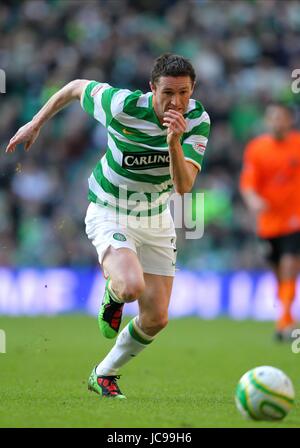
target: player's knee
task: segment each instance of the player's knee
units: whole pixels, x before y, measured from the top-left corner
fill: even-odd
[[[281,280],[289,279],[293,279],[297,277],[299,267],[298,262],[297,256],[296,256],[292,254],[286,254],[281,257],[279,264],[279,276]]]
[[[151,334],[155,334],[159,332],[165,328],[167,326],[168,322],[168,318],[169,317],[164,314],[159,314],[151,318],[145,319],[144,327],[146,327],[150,335]]]
[[[131,279],[126,281],[120,285],[119,294],[120,299],[124,300],[126,302],[132,302],[140,298],[143,293],[145,288],[145,284],[143,279]]]
[[[160,331],[164,329],[168,324],[168,317],[162,316],[164,317],[160,317],[157,322],[157,327],[159,330]]]

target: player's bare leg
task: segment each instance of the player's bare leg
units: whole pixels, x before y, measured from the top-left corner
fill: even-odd
[[[124,398],[116,383],[118,369],[135,357],[153,341],[156,334],[166,326],[168,321],[168,309],[171,293],[173,281],[173,277],[148,274],[144,274],[145,288],[139,299],[139,315],[132,319],[129,323],[121,332],[117,338],[115,345],[104,359],[94,370],[91,375],[89,382],[89,388],[97,392],[103,396],[112,396],[120,398]]]
[[[98,320],[100,329],[103,335],[108,338],[113,338],[117,336],[121,321],[124,303],[133,301],[139,298],[144,291],[145,285],[142,268],[137,256],[133,250],[126,248],[122,248],[116,249],[110,246],[104,255],[102,263],[104,274],[107,279],[106,287],[103,302],[99,313]]]
[[[278,294],[281,305],[281,313],[276,325],[276,334],[278,339],[289,339],[291,331],[295,323],[291,311],[292,306],[296,293],[296,283],[299,265],[299,257],[292,254],[285,254],[280,258],[277,269],[278,289]]]
[[[110,246],[104,255],[102,264],[105,277],[109,276],[111,280],[111,287],[118,297],[124,302],[130,302],[135,300],[141,296],[145,287],[142,267],[135,252],[131,249],[123,248],[116,249]]]
[[[174,277],[168,276],[162,276],[150,274],[144,274],[146,286],[143,294],[139,299],[139,313],[137,325],[144,333],[150,336],[154,336],[166,326],[168,322],[168,310]]]
[[[145,285],[143,277],[143,272],[137,256],[133,250],[125,248],[116,249],[110,246],[104,255],[102,265],[107,282],[103,301],[98,318],[100,329],[104,336],[111,338],[117,336],[121,321],[124,303],[136,300],[143,292]],[[117,383],[118,378],[116,365],[125,363],[131,355],[131,351],[138,352],[145,346],[140,347],[140,344],[133,340],[129,333],[127,325],[117,339],[115,345],[103,361],[93,369],[88,382],[88,388],[97,393],[103,397],[123,399],[126,398],[122,393]]]

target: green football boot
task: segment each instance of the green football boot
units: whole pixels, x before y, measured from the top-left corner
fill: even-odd
[[[89,378],[88,383],[88,389],[95,392],[105,398],[126,399],[126,396],[122,394],[119,388],[116,380],[121,377],[117,375],[113,376],[105,376],[97,375],[96,368],[94,368]]]
[[[100,330],[104,337],[111,339],[116,337],[118,333],[122,319],[122,315],[124,303],[118,303],[113,299],[108,287],[110,281],[109,277],[106,283],[105,291],[101,307],[100,308],[98,316],[98,322]]]

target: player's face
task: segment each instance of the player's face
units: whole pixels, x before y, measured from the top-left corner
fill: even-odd
[[[161,121],[162,121],[164,113],[170,109],[177,111],[183,114],[186,112],[190,98],[192,94],[194,86],[190,77],[191,76],[180,76],[176,77],[170,76],[161,76],[155,84],[150,83],[150,86],[153,93],[153,105],[156,113]]]
[[[282,107],[276,106],[269,106],[267,109],[265,118],[266,122],[266,125],[268,129],[275,137],[279,138],[284,136],[291,128],[293,124],[293,120],[290,112]]]

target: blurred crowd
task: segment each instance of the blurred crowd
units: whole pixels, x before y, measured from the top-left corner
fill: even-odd
[[[178,263],[180,268],[225,270],[232,269],[255,269],[265,267],[260,247],[254,234],[254,220],[245,209],[238,191],[238,182],[243,152],[247,140],[264,131],[263,115],[266,104],[273,99],[285,101],[294,106],[297,118],[299,97],[291,92],[292,71],[300,66],[300,3],[296,1],[255,0],[249,1],[130,0],[74,1],[29,0],[24,2],[0,2],[0,68],[6,72],[6,94],[0,94],[1,119],[0,124],[0,266],[84,266],[97,263],[96,252],[84,233],[84,219],[87,206],[87,180],[93,167],[106,150],[106,130],[83,112],[78,103],[74,103],[58,114],[43,128],[37,141],[27,154],[21,147],[13,154],[4,154],[5,146],[19,127],[28,122],[50,96],[71,80],[81,78],[108,82],[114,86],[147,91],[153,60],[163,52],[174,52],[189,58],[197,71],[197,86],[193,96],[201,101],[211,117],[212,127],[202,172],[197,179],[195,191],[205,192],[205,233],[200,240],[186,240],[184,231],[178,230]]]

